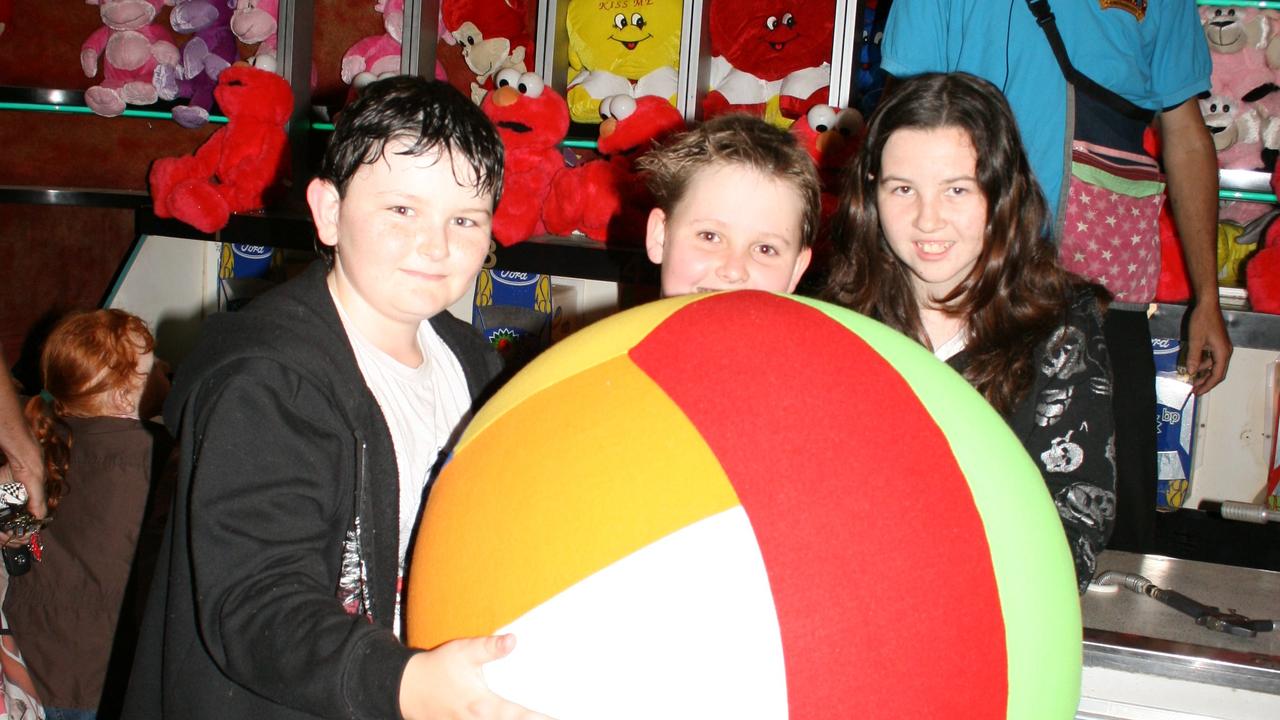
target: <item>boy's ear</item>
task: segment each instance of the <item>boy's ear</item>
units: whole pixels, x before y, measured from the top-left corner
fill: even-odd
[[[664,210],[655,207],[651,211],[648,218],[646,233],[646,249],[649,258],[654,264],[662,265],[665,243],[665,230],[666,216]]]
[[[319,241],[328,246],[336,246],[338,239],[337,229],[340,212],[341,199],[335,186],[330,182],[316,177],[308,184],[306,196],[316,229]]]
[[[789,295],[794,292],[800,280],[809,266],[812,259],[812,248],[808,247],[802,249],[797,257],[787,291]]]

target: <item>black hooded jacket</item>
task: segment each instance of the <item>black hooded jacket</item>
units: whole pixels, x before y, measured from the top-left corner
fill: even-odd
[[[162,718],[400,718],[397,687],[411,653],[392,633],[398,566],[398,474],[390,433],[377,403],[365,383],[325,282],[325,267],[319,261],[298,277],[257,299],[240,312],[215,315],[206,321],[198,346],[181,367],[165,407],[165,422],[181,443],[182,454],[174,510],[160,551],[123,715],[131,719]],[[497,356],[473,328],[443,312],[429,321],[460,361],[473,398],[481,397],[500,370]],[[337,597],[342,545],[359,497],[360,543],[367,568],[368,617],[347,614]]]

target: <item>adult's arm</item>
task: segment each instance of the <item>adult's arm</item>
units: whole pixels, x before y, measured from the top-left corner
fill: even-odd
[[[8,376],[8,364],[0,351],[0,360],[5,370],[4,377],[0,377],[0,447],[8,461],[7,468],[13,479],[21,483],[27,489],[29,510],[36,517],[45,517],[47,510],[45,496],[45,468],[42,450],[26,422],[13,385]]]
[[[1189,312],[1186,365],[1197,394],[1206,393],[1224,379],[1232,352],[1232,344],[1227,332],[1219,304],[1216,261],[1218,169],[1211,137],[1204,123],[1197,99],[1192,98],[1157,117],[1172,213],[1180,238],[1193,296],[1193,305]]]

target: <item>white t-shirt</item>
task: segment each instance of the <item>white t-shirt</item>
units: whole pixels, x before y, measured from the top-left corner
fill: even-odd
[[[965,349],[967,342],[967,333],[962,329],[941,345],[935,348],[933,352],[936,358],[944,362]]]
[[[471,399],[466,379],[458,359],[427,321],[420,323],[417,336],[424,362],[416,368],[406,366],[372,344],[351,323],[336,296],[333,297],[364,379],[380,407],[391,434],[399,476],[399,577],[403,578],[409,541],[417,523],[425,489],[430,479],[430,471],[470,407]],[[400,626],[400,592],[396,600],[395,628],[398,635]]]

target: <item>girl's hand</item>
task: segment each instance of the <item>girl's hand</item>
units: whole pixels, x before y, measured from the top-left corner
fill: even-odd
[[[511,652],[515,645],[515,636],[509,635],[461,639],[449,642],[433,650],[416,654],[408,663],[401,679],[399,700],[401,712],[405,720],[460,720],[479,719],[502,720],[551,720],[545,716],[504,700],[490,691],[484,682],[482,667],[485,663],[502,658]]]

